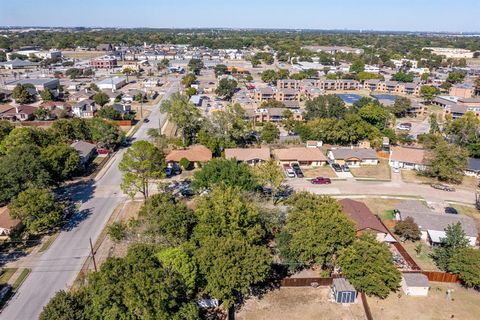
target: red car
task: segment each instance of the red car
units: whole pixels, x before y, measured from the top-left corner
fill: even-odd
[[[317,177],[311,180],[312,185],[313,184],[331,184],[331,179],[329,178]]]

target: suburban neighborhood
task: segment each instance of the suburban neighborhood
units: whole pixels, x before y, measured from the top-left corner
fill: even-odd
[[[225,27],[213,13],[247,8],[248,4],[223,4],[222,8],[204,2],[194,3],[199,21],[211,21],[188,29],[176,4],[137,4],[177,20],[172,25],[156,24],[135,25],[98,17],[85,1],[71,23],[27,20],[10,4],[0,5],[21,23],[4,16],[0,36],[0,319],[174,319],[249,320],[272,319],[479,319],[480,307],[480,49],[478,21],[463,25],[463,32],[438,32],[432,19],[426,19],[431,28],[395,27],[384,21],[384,28],[324,27],[309,20],[310,28],[279,27],[276,23],[285,13],[270,17],[271,29],[244,22],[259,16],[257,12],[236,27]],[[139,11],[119,3],[110,9],[130,22]],[[364,12],[359,3],[347,6],[324,4],[336,17],[339,9]],[[382,4],[373,10],[381,16],[391,16],[398,4]],[[307,6],[281,3],[292,14]],[[45,12],[38,3],[24,12]],[[437,8],[446,15],[450,9],[439,3]],[[456,30],[444,20],[443,30]],[[309,4],[317,10],[323,5]]]

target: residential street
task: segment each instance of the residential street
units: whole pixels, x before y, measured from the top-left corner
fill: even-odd
[[[70,286],[73,282],[90,252],[89,237],[94,242],[100,234],[114,209],[120,201],[126,197],[120,190],[121,174],[117,167],[126,149],[122,149],[111,159],[98,181],[81,185],[70,191],[73,199],[82,202],[79,212],[65,228],[48,250],[36,259],[29,259],[23,267],[31,268],[31,273],[15,295],[9,302],[0,315],[0,319],[11,320],[29,320],[37,319],[43,307],[56,292]],[[152,107],[152,112],[149,117],[150,121],[143,124],[133,137],[137,139],[146,139],[148,128],[158,128],[159,124],[163,124],[166,119],[165,115],[160,113],[158,106],[161,102],[179,89],[179,82],[176,78],[171,83],[158,105]]]
[[[428,185],[402,182],[400,173],[392,173],[392,181],[387,182],[373,181],[357,181],[353,179],[338,181],[333,180],[331,185],[314,185],[305,179],[288,179],[287,184],[291,186],[296,190],[307,190],[311,192],[319,194],[338,195],[342,194],[351,195],[379,195],[406,196],[423,197],[427,202],[440,203],[447,201],[454,201],[474,204],[475,200],[475,194],[471,191],[462,189],[458,189],[454,192],[448,192],[435,189]]]

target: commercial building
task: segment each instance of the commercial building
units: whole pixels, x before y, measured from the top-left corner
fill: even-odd
[[[46,89],[54,90],[58,88],[60,83],[59,79],[53,78],[39,78],[37,79],[24,79],[16,80],[9,82],[5,84],[5,88],[9,90],[13,90],[18,84],[26,85],[24,84],[30,84],[34,86],[37,92],[42,91]]]
[[[104,57],[95,58],[90,60],[90,66],[97,69],[109,69],[113,68],[117,66],[117,58],[114,56],[102,56]]]
[[[126,85],[126,79],[125,77],[121,77],[115,76],[116,77],[112,77],[96,82],[96,84],[100,90],[107,90],[114,91],[119,89]]]

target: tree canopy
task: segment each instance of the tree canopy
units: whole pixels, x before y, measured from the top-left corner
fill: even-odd
[[[308,120],[319,118],[333,118],[340,119],[344,116],[347,111],[345,104],[341,98],[337,95],[326,95],[324,96],[320,96],[306,102],[305,105],[306,112],[305,117]]]
[[[367,233],[362,235],[354,241],[352,245],[341,250],[337,262],[342,269],[342,273],[351,283],[357,290],[364,292],[369,296],[374,295],[383,298],[387,297],[390,292],[398,289],[400,285],[401,275],[394,264],[392,254],[386,244],[377,241],[373,235]]]

